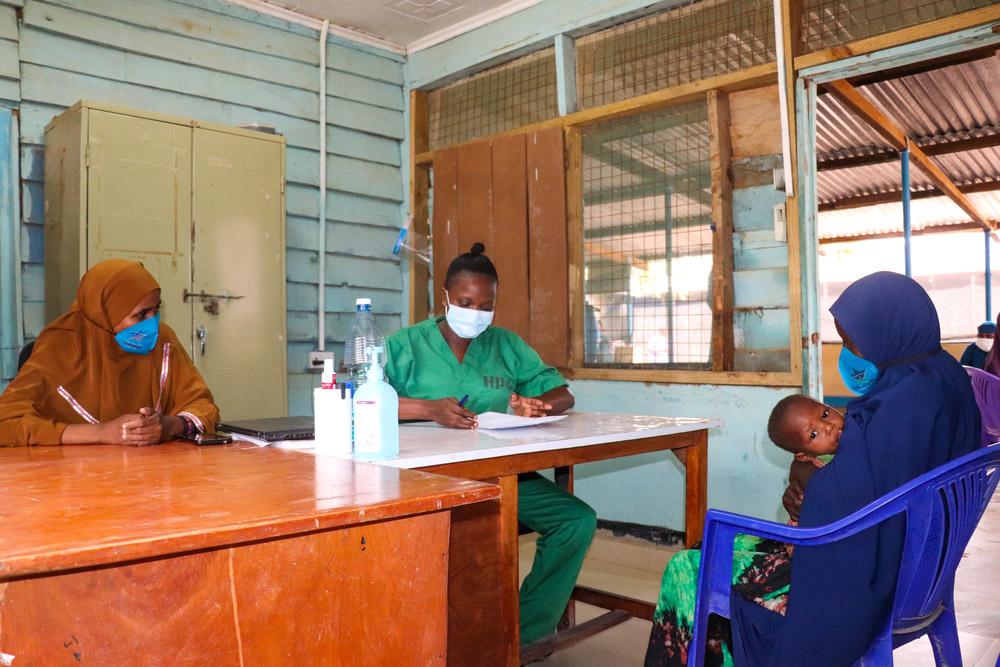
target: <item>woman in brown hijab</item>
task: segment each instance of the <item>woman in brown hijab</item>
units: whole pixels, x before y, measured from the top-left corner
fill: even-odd
[[[96,264],[83,277],[70,310],[43,329],[28,360],[0,397],[0,445],[85,444],[93,443],[147,445],[214,429],[219,415],[211,393],[170,327],[159,323],[160,286],[140,263],[113,258]]]

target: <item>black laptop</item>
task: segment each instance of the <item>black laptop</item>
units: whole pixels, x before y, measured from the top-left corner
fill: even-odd
[[[230,433],[246,435],[270,442],[288,440],[299,440],[312,439],[314,435],[314,421],[312,417],[306,416],[291,416],[289,417],[281,417],[220,422],[217,427],[218,430]]]

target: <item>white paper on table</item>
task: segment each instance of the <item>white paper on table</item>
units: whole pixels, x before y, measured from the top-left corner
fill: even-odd
[[[271,445],[272,443],[264,439],[243,434],[231,433],[234,441],[241,441],[250,443],[260,447],[265,447]]]
[[[277,448],[291,450],[312,450],[316,448],[316,442],[312,439],[299,439],[297,440],[291,440],[275,441],[271,443],[272,446]]]
[[[310,439],[275,441],[270,441],[260,438],[243,434],[232,434],[234,441],[243,441],[261,447],[273,446],[277,448],[295,450],[302,449],[306,450],[315,448],[315,440]]]
[[[564,419],[566,415],[538,417],[524,417],[510,414],[506,414],[495,412],[485,412],[478,415],[478,428],[481,430],[495,430],[537,426],[543,424]]]

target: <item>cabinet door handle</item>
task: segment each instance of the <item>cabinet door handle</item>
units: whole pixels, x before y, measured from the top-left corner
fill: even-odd
[[[203,357],[206,353],[207,331],[204,325],[199,325],[196,331],[196,335],[200,343],[200,352]]]

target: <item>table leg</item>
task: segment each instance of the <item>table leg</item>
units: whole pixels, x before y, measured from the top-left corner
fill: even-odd
[[[684,461],[686,472],[686,491],[685,540],[686,545],[689,549],[702,538],[704,519],[707,509],[707,453],[708,435],[706,430],[702,430],[695,434],[696,444],[684,449]]]
[[[506,648],[506,664],[510,667],[518,667],[520,663],[519,649],[520,645],[519,626],[519,574],[518,523],[517,519],[518,499],[518,482],[516,474],[499,478],[498,483],[501,489],[500,543],[501,549],[501,589],[504,641]]]
[[[569,493],[574,493],[574,470],[573,466],[564,466],[555,468],[555,480],[558,485]],[[575,606],[575,601],[570,599],[556,629],[560,632],[576,625]]]

